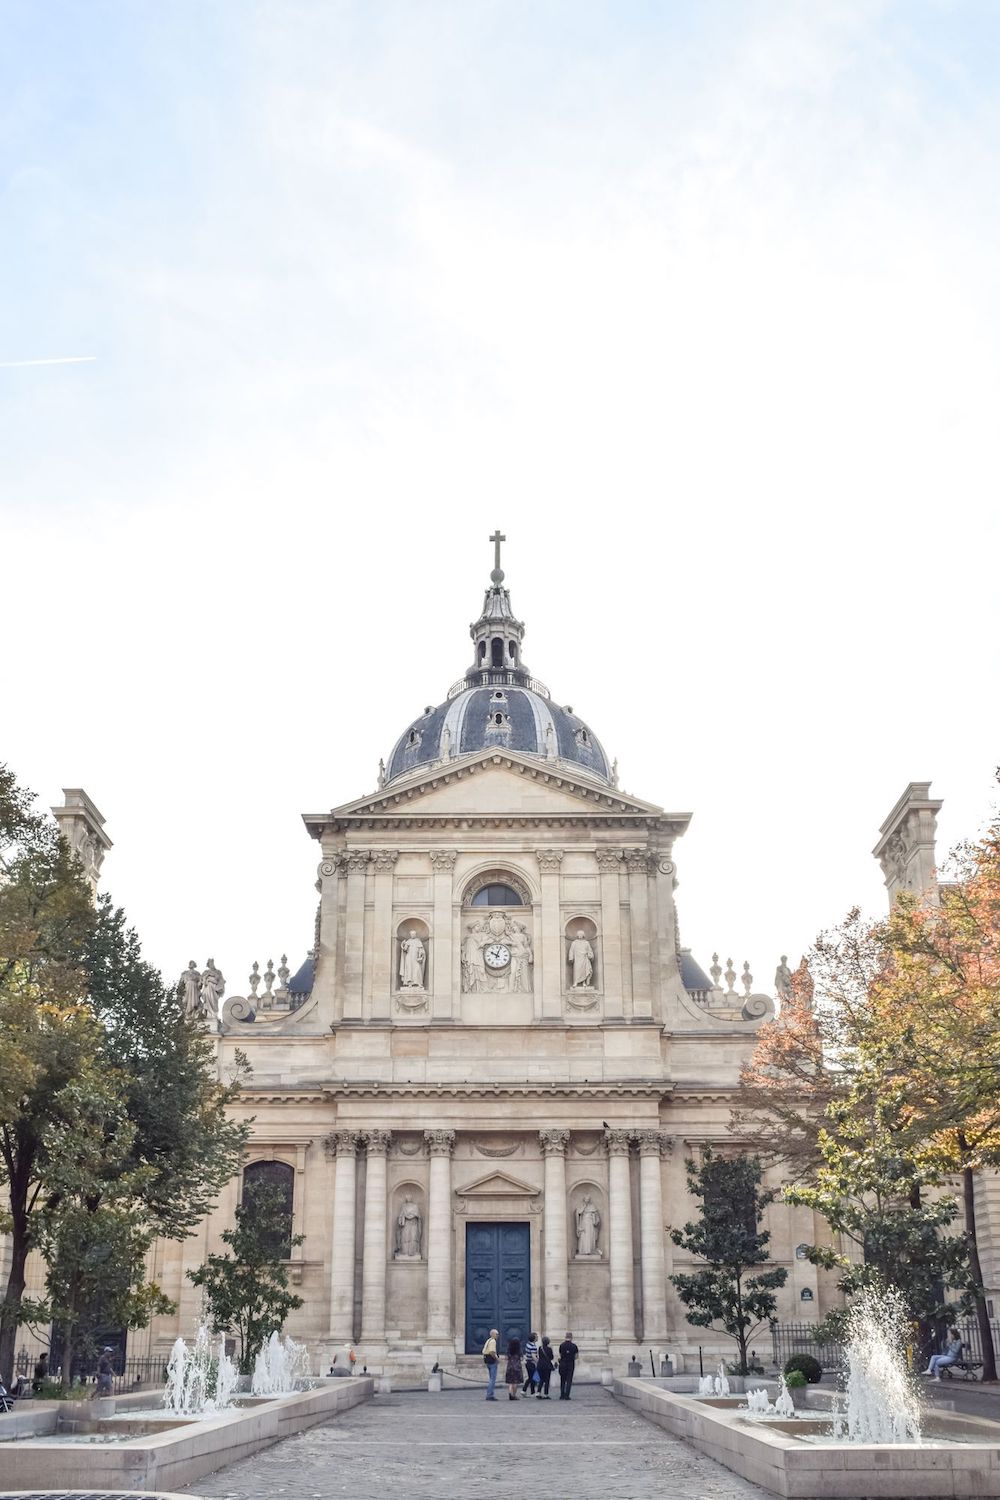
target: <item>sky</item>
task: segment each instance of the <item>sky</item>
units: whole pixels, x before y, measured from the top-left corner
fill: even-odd
[[[397,736],[466,669],[498,524],[508,537],[503,560],[531,669],[588,721],[619,765],[624,789],[694,820],[676,850],[681,937],[699,959],[748,960],[760,987],[852,906],[882,910],[878,827],[911,779],[943,798],[938,853],[977,831],[996,805],[998,608],[1000,7],[957,0],[690,0],[408,0],[0,0],[0,755],[47,806],[82,785],[104,813],[113,843],[102,877],[169,978],[212,955],[238,994],[253,960],[303,957],[312,940],[317,852],[299,818],[370,792]]]

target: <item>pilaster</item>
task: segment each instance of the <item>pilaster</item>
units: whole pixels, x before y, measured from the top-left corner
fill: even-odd
[[[535,852],[539,864],[541,894],[541,965],[540,986],[542,1019],[561,1020],[563,1009],[564,958],[561,924],[560,873],[564,852],[560,849],[540,849]]]
[[[443,1129],[425,1130],[424,1137],[430,1156],[428,1203],[427,1264],[427,1342],[451,1345],[453,1341],[451,1289],[451,1241],[452,1219],[451,1190],[451,1158],[455,1140],[455,1131]]]
[[[326,1149],[336,1160],[331,1257],[331,1295],[330,1336],[332,1340],[352,1341],[354,1337],[355,1236],[356,1228],[356,1156],[360,1135],[353,1130],[338,1130],[326,1137]]]
[[[392,925],[393,888],[394,868],[399,856],[397,850],[377,849],[372,853],[372,867],[374,874],[374,906],[373,925],[371,1015],[377,1019],[389,1019],[391,1012],[391,995],[398,983],[398,976],[393,971],[396,960],[396,947]]]
[[[631,849],[625,851],[625,861],[628,871],[630,914],[630,928],[633,982],[633,1015],[637,1018],[648,1018],[652,1015],[651,992],[649,908],[649,858],[645,850]]]
[[[663,1341],[666,1337],[664,1226],[662,1201],[661,1160],[664,1141],[661,1131],[649,1129],[639,1131],[636,1136],[640,1157],[640,1225],[643,1331],[643,1341]]]
[[[370,860],[369,850],[348,850],[341,868],[347,883],[345,925],[344,1019],[362,1020],[363,1014],[364,938],[366,883]]]
[[[367,1130],[365,1135],[367,1164],[365,1190],[364,1236],[362,1276],[362,1338],[367,1347],[385,1342],[386,1314],[387,1217],[387,1155],[391,1134],[388,1130]]]
[[[432,1015],[437,1020],[451,1020],[453,1013],[453,994],[460,994],[461,982],[460,970],[455,962],[453,897],[453,873],[457,857],[457,851],[431,851],[430,858],[433,871],[433,982]]]
[[[602,911],[602,938],[604,1013],[606,1020],[619,1020],[624,1018],[624,994],[621,929],[621,899],[620,884],[621,872],[625,869],[622,850],[599,850],[596,855],[599,872],[601,907]]]
[[[544,1298],[543,1321],[560,1337],[567,1327],[568,1301],[566,1155],[570,1132],[563,1129],[547,1129],[539,1132],[539,1139],[544,1156]]]
[[[608,1129],[605,1133],[609,1159],[609,1256],[611,1315],[611,1341],[633,1342],[635,1335],[634,1310],[633,1243],[630,1171],[630,1131],[619,1129]]]

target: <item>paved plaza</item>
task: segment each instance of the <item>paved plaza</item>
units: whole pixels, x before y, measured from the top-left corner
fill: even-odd
[[[570,1403],[524,1399],[513,1405],[503,1392],[494,1404],[486,1404],[480,1391],[380,1395],[331,1422],[312,1429],[191,1485],[190,1493],[222,1500],[327,1500],[348,1495],[351,1500],[383,1500],[387,1496],[429,1500],[494,1491],[500,1496],[545,1496],[545,1500],[765,1500],[767,1492],[738,1478],[625,1408],[600,1386],[579,1386]]]

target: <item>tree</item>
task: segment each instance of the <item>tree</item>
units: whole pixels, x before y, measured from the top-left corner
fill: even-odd
[[[100,1279],[106,1296],[123,1267],[111,1267],[100,1246],[116,1244],[136,1267],[142,1237],[182,1238],[193,1230],[239,1167],[250,1124],[228,1117],[247,1067],[241,1056],[228,1085],[217,1078],[213,1042],[183,1012],[179,997],[142,958],[138,938],[106,895],[95,904],[77,860],[49,820],[32,811],[32,797],[0,766],[0,1177],[7,1189],[12,1265],[0,1315],[0,1377],[11,1377],[17,1324],[51,1314],[48,1304],[24,1304],[25,1263],[34,1244],[45,1249],[61,1304],[68,1295],[72,1322],[82,1316],[85,1288]],[[157,1293],[126,1275],[132,1307],[151,1306]],[[107,1116],[98,1119],[101,1100],[109,1105]]]
[[[908,1143],[909,1107],[902,1087],[881,1076],[857,1072],[849,1091],[827,1109],[829,1128],[820,1129],[818,1142],[822,1160],[813,1184],[785,1188],[785,1201],[813,1209],[854,1248],[852,1257],[830,1246],[812,1245],[808,1257],[816,1264],[841,1271],[838,1286],[848,1297],[867,1287],[896,1287],[911,1321],[920,1325],[920,1347],[929,1346],[935,1321],[946,1316],[945,1287],[964,1291],[964,1306],[972,1306],[969,1248],[966,1236],[951,1231],[960,1209],[953,1196],[941,1192],[942,1174],[916,1157]]]
[[[25,1268],[32,1245],[32,1219],[46,1195],[46,1174],[53,1161],[54,1135],[73,1124],[80,1098],[77,1082],[95,1074],[102,1036],[86,999],[85,950],[93,919],[90,890],[74,857],[50,821],[33,811],[31,794],[19,787],[10,769],[0,764],[0,1178],[7,1192],[6,1226],[10,1235],[10,1264],[0,1312],[0,1380],[12,1380],[16,1327],[40,1309],[24,1305]]]
[[[763,1173],[759,1157],[745,1156],[733,1158],[717,1157],[707,1148],[700,1166],[689,1159],[686,1163],[689,1190],[701,1201],[700,1218],[670,1232],[675,1244],[707,1262],[705,1269],[669,1277],[687,1309],[687,1322],[702,1327],[721,1325],[721,1330],[737,1342],[740,1374],[748,1374],[747,1347],[756,1330],[774,1315],[777,1305],[774,1293],[787,1280],[787,1271],[780,1267],[754,1274],[755,1268],[766,1265],[769,1233],[759,1229],[763,1215],[776,1193],[761,1186]]]
[[[303,1243],[304,1235],[288,1236],[286,1207],[281,1192],[267,1183],[248,1184],[243,1203],[235,1209],[235,1226],[222,1232],[222,1240],[232,1253],[210,1254],[203,1265],[187,1273],[192,1283],[204,1289],[213,1333],[235,1332],[239,1346],[238,1361],[241,1373],[251,1374],[257,1354],[272,1332],[280,1330],[288,1313],[303,1305],[301,1298],[288,1290],[288,1277],[282,1258],[285,1248]]]

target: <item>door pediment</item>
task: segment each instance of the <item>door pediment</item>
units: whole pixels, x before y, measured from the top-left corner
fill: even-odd
[[[455,1189],[455,1196],[462,1198],[483,1199],[536,1197],[540,1195],[541,1189],[518,1179],[503,1171],[493,1171],[463,1187]]]

